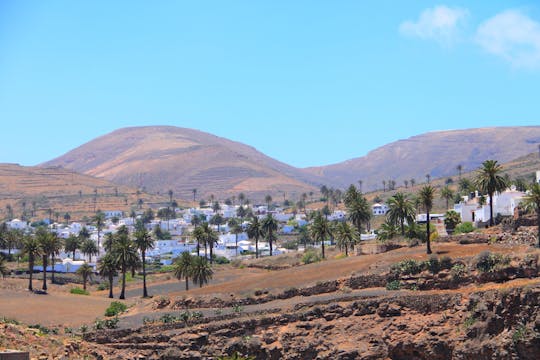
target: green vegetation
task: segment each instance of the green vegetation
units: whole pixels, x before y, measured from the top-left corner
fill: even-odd
[[[71,294],[82,295],[89,295],[89,292],[87,290],[79,288],[80,287],[77,287],[70,289],[70,291]]]
[[[386,285],[386,289],[391,291],[400,290],[401,286],[401,284],[399,280],[395,280],[388,282]]]
[[[312,248],[307,248],[302,257],[302,261],[304,264],[308,264],[318,262],[322,260],[321,256]]]
[[[454,234],[462,234],[469,233],[474,231],[474,227],[472,223],[470,222],[463,222],[455,227],[454,232]]]
[[[115,301],[110,304],[110,306],[106,309],[105,314],[105,316],[109,317],[114,316],[116,316],[123,312],[127,310],[127,305],[121,302]]]
[[[482,251],[476,258],[476,267],[479,271],[484,272],[492,272],[510,263],[510,258],[505,255],[497,253],[492,253],[488,251]]]
[[[422,270],[422,262],[414,260],[415,259],[407,259],[392,265],[391,267],[391,271],[399,275],[414,275],[420,273]]]

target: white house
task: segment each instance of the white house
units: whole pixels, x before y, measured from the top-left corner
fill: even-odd
[[[123,216],[123,212],[119,210],[108,210],[103,212],[105,216],[106,219],[110,219],[114,217],[120,218]]]
[[[381,216],[386,215],[386,214],[388,210],[388,206],[385,204],[381,204],[377,203],[373,205],[372,206],[372,214],[375,216]]]
[[[540,171],[536,171],[536,182],[540,184]]]
[[[8,227],[8,228],[16,230],[23,230],[27,228],[28,227],[28,223],[25,221],[18,219],[14,219],[6,223]]]

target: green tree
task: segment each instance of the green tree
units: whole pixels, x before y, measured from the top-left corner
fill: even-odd
[[[9,274],[9,270],[7,266],[7,262],[3,256],[0,256],[0,273],[2,276],[2,278],[6,278],[4,277]]]
[[[69,225],[70,218],[71,220],[71,215],[67,212],[66,212],[63,217],[67,225],[68,223]]]
[[[414,205],[410,199],[402,192],[397,192],[395,195],[389,198],[387,203],[389,208],[386,215],[388,222],[395,225],[399,225],[401,230],[401,235],[404,236],[405,234],[405,222],[409,223],[414,222],[415,218],[415,210]]]
[[[23,233],[21,230],[15,229],[7,229],[7,225],[5,223],[3,224],[4,230],[2,231],[3,235],[3,240],[5,248],[7,248],[8,252],[8,256],[11,255],[11,250],[15,248],[20,248],[22,244],[21,244],[23,237]]]
[[[141,226],[134,232],[134,240],[136,248],[141,252],[142,265],[143,277],[143,297],[146,298],[148,297],[148,294],[146,282],[146,265],[145,267],[146,259],[146,254],[147,250],[154,248],[154,240],[152,237],[144,227],[145,226]]]
[[[275,234],[275,232],[277,232],[278,227],[278,223],[277,222],[269,212],[266,217],[263,220],[261,224],[262,229],[265,237],[269,244],[270,256],[274,255],[273,254],[273,243],[277,238]]]
[[[335,233],[334,237],[336,238],[337,245],[340,249],[345,251],[345,255],[348,256],[348,250],[354,250],[354,246],[359,242],[360,236],[358,232],[355,227],[351,226],[348,222],[341,222],[337,224],[334,231]]]
[[[310,234],[312,238],[316,241],[321,241],[321,246],[322,258],[325,259],[325,243],[326,239],[332,235],[331,231],[331,227],[329,222],[326,218],[321,212],[317,212],[316,216],[311,225],[310,230]]]
[[[98,248],[95,242],[91,239],[85,239],[81,245],[81,253],[89,257],[89,262],[92,262],[92,256],[94,255],[98,255]]]
[[[440,194],[442,200],[443,198],[446,202],[446,208],[448,211],[449,205],[449,201],[453,199],[455,195],[448,185],[447,185],[442,188]]]
[[[130,266],[138,261],[138,257],[137,250],[134,243],[130,239],[128,234],[122,233],[117,233],[117,236],[114,242],[113,246],[112,251],[115,261],[118,265],[120,269],[122,276],[122,281],[120,299],[125,299],[126,272]]]
[[[81,277],[83,281],[83,289],[85,290],[87,289],[87,285],[88,277],[89,279],[92,275],[94,270],[92,266],[85,262],[85,263],[78,268],[76,272]]]
[[[528,194],[524,199],[524,207],[529,210],[535,210],[537,217],[537,224],[538,228],[537,237],[538,241],[537,246],[540,247],[540,184],[535,182],[532,186]]]
[[[239,222],[235,219],[233,218],[229,220],[228,224],[230,228],[231,233],[235,235],[235,244],[236,248],[235,255],[238,256],[238,235],[242,233],[243,229]]]
[[[55,268],[56,258],[60,253],[60,252],[64,245],[63,239],[62,239],[55,234],[57,233],[52,233],[51,236],[49,247],[49,255],[51,259],[51,281],[54,285],[55,281]]]
[[[105,214],[101,211],[99,209],[93,218],[93,221],[95,224],[97,231],[98,239],[97,243],[98,253],[99,255],[99,250],[101,246],[100,239],[101,241],[101,231],[103,230],[105,223]]]
[[[47,289],[47,273],[48,259],[52,251],[54,251],[54,247],[53,234],[44,227],[39,227],[36,231],[35,235],[38,241],[41,248],[41,252],[43,268],[43,282],[42,289],[46,291]]]
[[[426,248],[427,254],[432,254],[430,243],[430,212],[433,206],[433,202],[435,194],[435,189],[429,185],[424,185],[421,189],[418,196],[426,211],[426,217],[427,221],[426,226]]]
[[[200,226],[196,226],[193,231],[192,234],[192,235],[195,239],[197,243],[196,249],[197,255],[198,256],[200,256],[200,248],[201,244],[204,244],[205,238],[205,234],[204,229]]]
[[[384,241],[389,240],[397,236],[400,230],[398,226],[394,223],[393,223],[386,221],[379,228],[377,236],[378,240]]]
[[[205,258],[199,257],[195,257],[193,260],[191,274],[194,283],[198,283],[200,287],[208,283],[212,279],[213,275],[213,271],[211,266]]]
[[[99,261],[97,267],[98,272],[101,277],[105,277],[108,279],[109,287],[109,298],[114,298],[113,291],[113,282],[114,278],[117,274],[117,269],[118,265],[115,257],[113,253],[107,252]]]
[[[72,259],[75,260],[75,255],[76,251],[80,248],[81,244],[81,241],[79,237],[73,235],[69,235],[69,237],[65,239],[65,245],[64,247],[66,252],[71,252],[72,254]]]
[[[272,196],[268,194],[268,195],[265,196],[265,201],[267,205],[267,210],[270,211],[270,206],[272,202]]]
[[[173,265],[173,272],[175,277],[179,280],[185,279],[185,288],[187,292],[189,289],[189,279],[192,275],[193,269],[194,258],[189,252],[185,251],[176,259]],[[200,258],[198,255],[196,258]]]
[[[205,250],[205,259],[206,257],[206,247],[208,246],[210,253],[210,262],[213,263],[213,249],[219,238],[218,234],[210,227],[208,223],[202,223],[202,228],[204,232]]]
[[[358,233],[362,233],[362,223],[370,224],[369,223],[371,216],[371,209],[366,199],[359,192],[355,199],[349,202],[346,206],[348,215],[348,219],[356,226]]]
[[[475,184],[482,193],[488,194],[490,202],[490,220],[489,222],[490,226],[494,226],[493,205],[493,196],[496,192],[500,192],[506,189],[507,186],[507,182],[504,177],[500,175],[502,171],[502,166],[499,165],[496,160],[487,160],[482,163],[482,167],[477,172],[475,180]]]
[[[42,249],[39,241],[36,237],[32,236],[25,236],[23,242],[22,254],[28,256],[28,261],[29,281],[28,290],[33,292],[33,284],[32,284],[34,268],[35,260],[38,257],[42,255]]]
[[[193,202],[197,201],[196,200],[197,189],[195,188],[193,189],[192,190],[193,198]]]
[[[251,239],[255,239],[256,258],[260,257],[259,256],[259,252],[258,247],[259,238],[264,237],[264,232],[262,226],[262,224],[257,216],[253,216],[247,228],[247,233],[249,238]]]

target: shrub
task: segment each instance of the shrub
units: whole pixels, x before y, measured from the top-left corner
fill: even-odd
[[[77,287],[70,289],[70,293],[72,294],[81,295],[89,295],[89,292],[81,288]]]
[[[100,283],[97,288],[98,291],[107,290],[109,289],[109,284],[106,282],[102,283]]]
[[[420,273],[422,270],[422,266],[421,262],[419,262],[413,259],[407,259],[392,265],[390,270],[400,275],[412,275]]]
[[[223,256],[215,256],[214,258],[214,262],[217,264],[229,264],[230,262],[230,260]]]
[[[443,256],[440,260],[440,268],[443,269],[451,269],[452,267],[452,260],[451,258],[447,256]]]
[[[100,320],[101,319],[96,320],[94,324],[94,328],[95,330],[110,329],[115,329],[118,327],[118,323],[119,321],[118,317],[113,317],[115,318]]]
[[[425,265],[428,270],[433,274],[437,274],[440,271],[441,267],[439,260],[436,255],[431,255],[428,260],[425,261]]]
[[[505,265],[508,265],[510,261],[510,257],[497,253],[492,253],[488,251],[483,251],[477,256],[476,261],[476,267],[479,271],[484,272],[492,272],[497,269]]]
[[[297,250],[298,248],[298,240],[290,240],[283,243],[282,246],[283,247],[289,250]]]
[[[389,290],[399,290],[401,288],[401,284],[399,280],[395,280],[388,282],[386,285],[386,289]]]
[[[302,257],[302,261],[304,264],[308,264],[317,262],[321,261],[321,258],[317,251],[314,249],[309,249],[305,251]]]
[[[123,303],[121,302],[115,301],[110,304],[110,305],[106,310],[104,315],[108,317],[115,316],[127,310],[127,306]]]
[[[452,266],[452,267],[450,271],[451,277],[452,275],[453,280],[458,281],[465,277],[467,270],[465,266],[465,265],[459,263]]]
[[[473,224],[470,222],[463,222],[455,227],[454,234],[461,234],[473,232],[474,230]]]

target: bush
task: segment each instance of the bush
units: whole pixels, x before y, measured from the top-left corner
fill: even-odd
[[[455,227],[454,234],[461,234],[473,232],[474,230],[473,224],[470,222],[463,222]]]
[[[305,251],[302,257],[302,261],[304,264],[308,264],[317,262],[321,261],[321,257],[315,249],[309,249]]]
[[[215,256],[214,258],[214,262],[217,264],[228,264],[231,262],[226,257],[222,256]]]
[[[281,245],[286,249],[291,250],[297,250],[298,248],[298,240],[290,240],[285,242]]]
[[[412,275],[420,273],[422,270],[422,263],[417,261],[413,259],[408,259],[401,261],[391,266],[391,271],[396,273],[399,275]]]
[[[121,302],[115,301],[110,304],[110,305],[106,310],[104,315],[108,317],[115,316],[127,310],[127,306],[123,303]]]
[[[431,255],[428,260],[425,261],[425,265],[428,270],[433,274],[437,274],[440,271],[441,267],[439,260],[436,255]]]
[[[70,289],[70,291],[71,294],[82,295],[89,295],[89,293],[88,291],[78,287],[77,287]]]
[[[451,258],[447,256],[443,256],[440,260],[440,268],[443,269],[451,269],[452,267],[452,260]]]
[[[453,280],[458,281],[462,279],[466,276],[467,270],[465,266],[466,265],[460,264],[458,263],[451,267],[450,273],[452,277]]]
[[[492,253],[488,251],[483,251],[477,256],[476,261],[476,267],[479,271],[484,272],[492,272],[497,269],[503,266],[508,265],[510,261],[510,257],[497,253]]]
[[[401,284],[399,280],[395,280],[388,282],[386,285],[386,289],[389,290],[400,290],[401,286]]]
[[[109,289],[109,285],[106,281],[105,283],[100,283],[97,288],[98,291],[107,290]]]
[[[118,323],[119,321],[118,317],[113,317],[115,318],[101,320],[99,319],[95,321],[94,325],[94,329],[96,330],[111,329],[115,329],[118,327]]]

